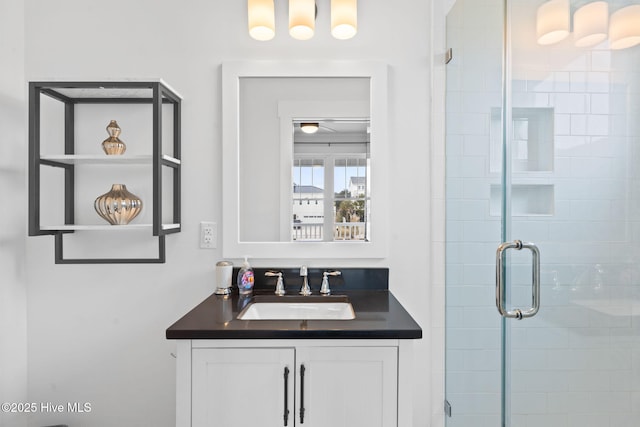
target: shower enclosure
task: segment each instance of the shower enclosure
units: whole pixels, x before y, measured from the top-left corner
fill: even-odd
[[[537,32],[540,5],[564,7],[562,0],[456,0],[448,14],[446,32],[450,56],[446,71],[446,405],[447,427],[635,427],[640,426],[640,45],[621,48],[607,32],[597,44],[576,47],[576,33],[583,30],[575,12],[594,2],[572,0],[568,6],[570,35],[552,44],[539,44]],[[597,3],[610,27],[615,13],[640,1],[615,0]],[[541,287],[538,301],[535,281]],[[503,317],[496,306],[503,305]]]

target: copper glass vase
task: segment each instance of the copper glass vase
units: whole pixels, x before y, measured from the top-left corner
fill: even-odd
[[[104,219],[112,225],[122,225],[127,224],[137,216],[142,211],[142,200],[137,196],[128,191],[125,185],[121,184],[113,184],[110,191],[96,198],[94,205],[96,212]]]
[[[102,143],[103,149],[107,155],[119,155],[123,154],[126,150],[126,146],[124,142],[118,138],[121,132],[121,128],[117,124],[116,120],[111,120],[109,124],[106,128],[110,138],[105,139]]]

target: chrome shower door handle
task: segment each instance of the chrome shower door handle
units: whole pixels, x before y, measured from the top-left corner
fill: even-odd
[[[496,305],[499,312],[504,318],[514,318],[518,320],[535,316],[539,310],[540,304],[540,259],[539,250],[534,243],[526,242],[516,240],[512,242],[507,242],[500,244],[496,252]],[[529,249],[532,254],[532,298],[531,307],[526,309],[518,309],[508,310],[504,307],[505,295],[505,276],[504,265],[506,252],[509,248],[518,250],[525,249]]]

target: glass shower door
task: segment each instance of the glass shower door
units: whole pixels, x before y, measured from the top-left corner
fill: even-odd
[[[501,150],[503,90],[502,78],[504,13],[502,0],[457,0],[447,16],[447,46],[451,49],[452,57],[446,68],[446,387],[447,409],[451,415],[447,420],[447,427],[497,427],[501,424],[503,367],[502,360],[503,336],[503,321],[496,310],[495,297],[495,250],[502,241],[501,183],[502,159]]]
[[[640,175],[640,73],[640,46],[612,50],[607,40],[593,46],[576,48],[574,34],[553,45],[538,45],[536,38],[536,14],[543,0],[457,0],[447,18],[447,40],[454,53],[447,69],[447,256],[446,397],[451,416],[447,418],[447,426],[559,426],[638,427],[640,423]],[[496,307],[496,250],[501,243],[517,240],[535,243],[540,251],[540,310],[534,317],[519,320],[500,316]],[[532,304],[532,251],[511,249],[504,255],[504,303],[507,310],[525,309]],[[609,16],[634,2],[608,1]],[[569,5],[572,21],[573,13],[589,2],[573,0]]]

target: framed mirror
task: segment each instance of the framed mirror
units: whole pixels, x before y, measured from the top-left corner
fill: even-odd
[[[246,254],[256,258],[378,258],[386,257],[388,228],[387,101],[387,72],[385,64],[366,62],[308,62],[253,61],[224,63],[222,69],[223,99],[223,257],[238,258]],[[315,128],[316,133],[305,133],[302,128]]]

